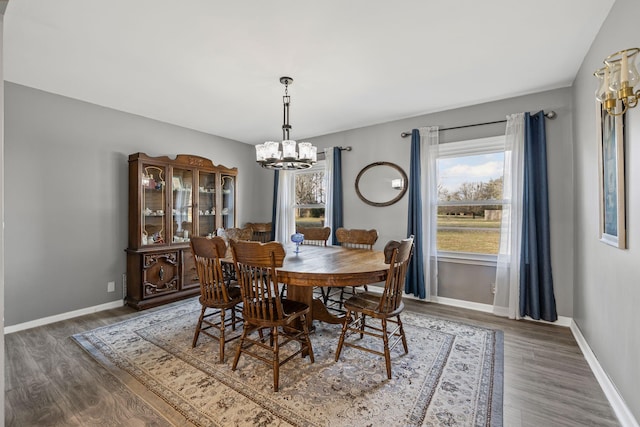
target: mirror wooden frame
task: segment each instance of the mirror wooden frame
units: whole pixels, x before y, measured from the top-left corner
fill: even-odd
[[[355,189],[358,196],[364,203],[373,206],[382,207],[391,205],[399,201],[403,197],[407,190],[408,182],[407,176],[404,170],[396,164],[384,161],[372,163],[364,167],[358,174],[355,181]],[[376,166],[385,166],[390,167],[398,171],[402,178],[404,183],[403,187],[397,196],[390,200],[385,202],[375,202],[368,199],[361,193],[359,183],[364,173]]]

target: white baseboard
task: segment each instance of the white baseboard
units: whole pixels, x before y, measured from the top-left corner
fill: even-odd
[[[452,306],[469,309],[482,312],[491,313],[493,312],[493,307],[492,305],[474,302],[443,297],[436,296],[432,296],[430,300],[431,302],[440,304],[445,305]]]
[[[613,409],[622,427],[640,427],[637,421],[617,389],[615,385],[602,367],[585,339],[576,323],[572,321],[570,327],[573,334],[585,358]]]
[[[489,313],[493,313],[502,317],[509,317],[506,309],[502,313],[498,308],[498,312],[494,312],[494,308],[493,305],[468,301],[436,296],[432,296],[430,302],[446,305],[469,309]],[[572,322],[572,318],[562,316],[558,316],[558,320],[554,322],[550,322],[542,320],[537,320],[526,316],[524,319],[531,321],[566,327],[570,327]],[[412,295],[403,295],[403,298],[408,299],[413,299],[419,301],[427,301],[418,298]]]
[[[124,300],[119,300],[95,306],[85,308],[73,311],[34,320],[14,325],[4,327],[4,335],[8,334],[60,321],[109,309],[121,307],[124,305]]]
[[[559,326],[566,327],[570,327],[573,321],[574,320],[570,317],[558,316],[558,319],[554,322],[550,322],[543,320],[539,320],[533,319],[528,316],[525,316],[524,319],[536,322],[542,323]]]

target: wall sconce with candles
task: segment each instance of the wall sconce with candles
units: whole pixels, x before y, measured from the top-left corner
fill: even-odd
[[[600,81],[600,85],[596,92],[596,100],[600,102],[605,110],[612,116],[619,116],[625,113],[629,108],[637,107],[640,96],[640,90],[634,93],[634,87],[640,80],[640,76],[635,64],[640,48],[632,48],[620,51],[608,56],[604,61],[605,66],[593,73]]]
[[[285,94],[283,97],[284,116],[282,129],[283,131],[283,139],[281,143],[274,141],[268,141],[262,144],[256,145],[256,161],[264,168],[279,170],[293,170],[306,169],[312,166],[317,160],[317,148],[308,142],[301,142],[297,144],[298,147],[296,151],[296,141],[290,139],[289,134],[291,127],[289,123],[289,113],[290,97],[288,94],[288,85],[293,83],[292,77],[281,77],[280,82],[285,85]]]

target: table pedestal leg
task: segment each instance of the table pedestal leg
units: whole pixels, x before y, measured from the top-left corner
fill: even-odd
[[[308,328],[312,328],[312,322],[314,319],[328,323],[335,324],[342,324],[344,317],[339,317],[334,315],[329,312],[323,302],[319,299],[313,299],[313,287],[309,286],[303,286],[287,285],[287,298],[293,300],[305,303],[310,306],[310,315],[307,319]]]
[[[312,303],[313,305],[313,319],[328,323],[335,324],[343,324],[344,320],[344,316],[337,316],[330,313],[324,303],[319,299],[313,299]]]
[[[291,285],[287,284],[286,297],[287,299],[296,301],[301,302],[307,304],[310,308],[309,314],[306,319],[307,325],[312,330],[313,312],[313,306],[312,302],[313,298],[313,287]]]

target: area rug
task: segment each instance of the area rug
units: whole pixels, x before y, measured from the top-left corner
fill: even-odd
[[[392,352],[392,380],[387,380],[384,358],[352,348],[344,348],[339,361],[335,363],[334,356],[340,331],[339,326],[315,322],[316,328],[311,337],[315,358],[313,365],[308,358],[297,357],[280,368],[280,390],[274,394],[271,368],[253,358],[241,356],[236,372],[230,369],[238,340],[227,343],[225,363],[218,363],[218,343],[202,334],[196,348],[190,347],[200,307],[196,298],[181,304],[141,315],[126,321],[72,336],[76,342],[108,368],[125,371],[197,426],[502,426],[503,354],[503,333],[498,331],[406,311],[402,315],[410,351],[406,356],[400,344]]]

